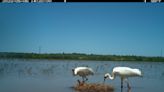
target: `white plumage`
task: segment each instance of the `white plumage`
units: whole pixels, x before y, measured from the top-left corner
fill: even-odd
[[[142,76],[142,74],[140,70],[138,69],[134,69],[127,67],[115,67],[115,69],[114,67],[111,75],[108,73],[106,73],[104,77],[104,82],[106,78],[108,78],[112,80],[117,76],[119,76],[121,79],[121,88],[123,88],[123,80],[127,79],[126,80],[128,88],[130,88],[129,82],[127,80],[128,77],[133,77]]]
[[[74,69],[72,69],[73,73],[74,76],[79,75],[81,77],[82,77],[83,82],[87,81],[88,80],[87,76],[92,75],[94,75],[94,72],[92,68],[86,67],[77,67]]]

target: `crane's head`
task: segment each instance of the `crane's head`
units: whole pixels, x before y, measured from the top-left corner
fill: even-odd
[[[110,77],[110,74],[108,73],[107,72],[104,76],[104,83],[106,79]]]

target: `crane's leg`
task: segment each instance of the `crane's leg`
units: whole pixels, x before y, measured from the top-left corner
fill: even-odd
[[[85,83],[84,77],[82,77],[83,83]]]
[[[127,84],[128,89],[131,89],[128,79],[126,79],[124,80],[128,83]]]
[[[85,76],[82,77],[83,83],[84,83],[89,79]]]
[[[83,83],[87,81],[89,79],[85,76],[81,78],[83,78]]]
[[[85,76],[86,80],[84,81],[88,81],[88,78],[86,77]]]
[[[121,92],[123,92],[123,79],[121,77]]]
[[[77,81],[79,84],[80,86],[81,83],[79,79]]]
[[[121,88],[121,92],[123,92],[123,88]]]
[[[121,90],[123,87],[123,78],[121,78]]]
[[[131,89],[129,82],[127,82],[127,85],[128,89]]]

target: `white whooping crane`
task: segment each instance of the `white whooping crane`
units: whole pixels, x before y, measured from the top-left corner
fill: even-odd
[[[87,81],[88,80],[87,76],[92,75],[94,75],[94,72],[92,68],[86,67],[75,67],[77,68],[73,69],[72,70],[74,76],[79,75],[81,77],[82,77],[83,82]]]
[[[105,79],[108,78],[112,80],[115,79],[116,76],[119,76],[121,79],[121,88],[123,88],[123,80],[126,80],[128,88],[131,88],[127,79],[129,77],[133,77],[142,76],[142,74],[140,70],[138,69],[134,69],[127,67],[114,67],[111,75],[108,73],[107,72],[104,76],[104,81],[105,83]]]

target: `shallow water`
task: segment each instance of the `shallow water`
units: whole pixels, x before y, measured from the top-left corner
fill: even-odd
[[[141,69],[144,75],[141,77],[129,78],[129,81],[131,85],[132,89],[130,90],[127,89],[126,84],[124,84],[124,87],[123,92],[163,92],[164,90],[164,63],[160,62],[132,62],[100,61],[82,61],[60,60],[34,60],[28,59],[30,60],[16,59],[0,59],[0,92],[76,92],[71,88],[77,83],[77,79],[81,79],[81,78],[77,76],[73,76],[72,73],[71,69],[72,69],[78,66],[88,66],[93,68],[95,72],[95,76],[89,76],[89,83],[102,83],[103,81],[103,77],[106,72],[111,72],[113,67],[118,66],[127,66]],[[106,83],[114,86],[115,90],[114,92],[121,92],[120,85],[120,78],[116,76],[116,79],[112,81],[113,80],[107,80]]]

